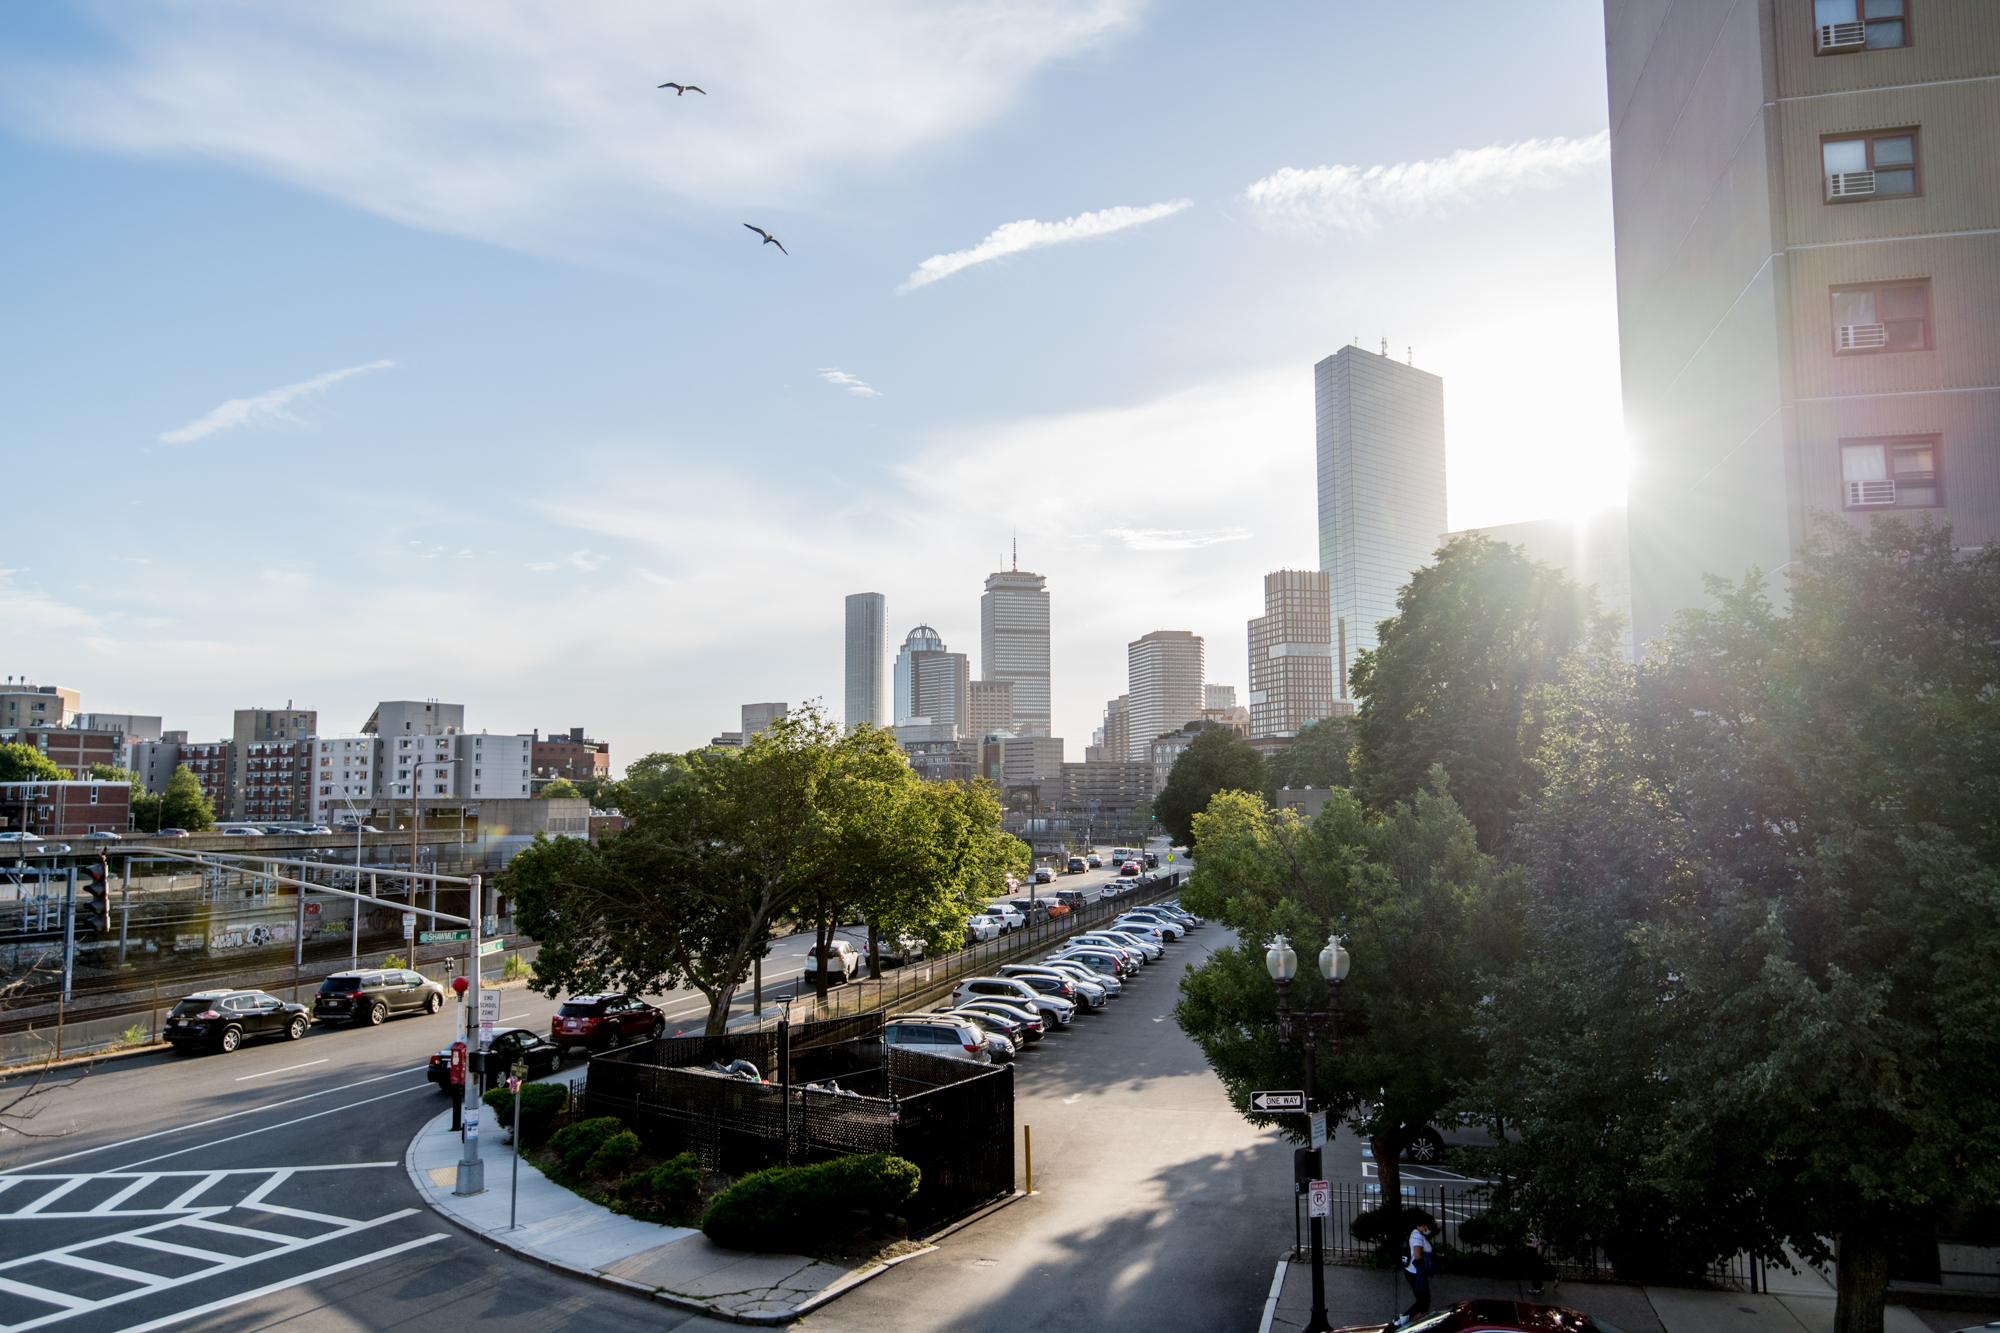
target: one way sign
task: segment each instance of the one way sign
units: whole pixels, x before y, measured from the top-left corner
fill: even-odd
[[[1303,1091],[1292,1090],[1288,1091],[1258,1091],[1253,1093],[1251,1099],[1252,1109],[1262,1112],[1303,1112],[1306,1108],[1306,1100]]]

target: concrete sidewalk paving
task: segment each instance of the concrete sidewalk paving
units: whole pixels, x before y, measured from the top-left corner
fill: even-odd
[[[1601,1318],[1625,1333],[1832,1333],[1835,1295],[1826,1281],[1810,1268],[1800,1273],[1768,1272],[1768,1292],[1757,1294],[1592,1282],[1559,1284],[1546,1292],[1539,1302],[1580,1310]],[[1380,1329],[1410,1304],[1410,1292],[1399,1273],[1331,1263],[1324,1270],[1328,1315],[1333,1327],[1371,1324]],[[1311,1305],[1309,1263],[1281,1258],[1259,1333],[1297,1333],[1307,1325]],[[1535,1300],[1519,1282],[1446,1275],[1434,1278],[1434,1306],[1469,1299]],[[1991,1316],[1890,1306],[1885,1313],[1884,1333],[1935,1333],[1981,1323]]]
[[[446,1110],[425,1125],[409,1146],[404,1164],[413,1183],[431,1206],[457,1225],[495,1245],[550,1268],[680,1308],[740,1323],[768,1325],[788,1323],[923,1249],[890,1261],[856,1266],[824,1262],[797,1255],[747,1254],[717,1247],[698,1231],[645,1222],[616,1214],[547,1179],[530,1161],[519,1164],[517,1226],[510,1229],[510,1188],[516,1161],[503,1131],[482,1133],[480,1144],[485,1166],[485,1193],[463,1198],[452,1193],[463,1146]]]

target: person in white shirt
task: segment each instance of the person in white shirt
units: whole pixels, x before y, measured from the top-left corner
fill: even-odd
[[[1427,1218],[1418,1221],[1410,1235],[1404,1260],[1404,1272],[1414,1296],[1412,1304],[1396,1322],[1395,1327],[1400,1327],[1418,1315],[1431,1310],[1430,1276],[1434,1263],[1434,1251],[1429,1239],[1432,1224]]]

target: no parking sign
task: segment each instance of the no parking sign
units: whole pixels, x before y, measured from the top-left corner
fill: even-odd
[[[1317,1218],[1330,1216],[1330,1183],[1324,1180],[1310,1181],[1308,1192],[1309,1200],[1309,1216]]]

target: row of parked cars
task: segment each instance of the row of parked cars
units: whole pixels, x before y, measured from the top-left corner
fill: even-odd
[[[1163,958],[1167,945],[1205,924],[1174,901],[1134,908],[1105,926],[1070,937],[1057,952],[1041,962],[1003,965],[993,975],[966,978],[959,983],[949,1001],[933,1012],[896,1015],[886,1020],[881,1034],[885,1046],[920,1050],[982,1063],[1011,1062],[1028,1045],[1071,1025],[1080,1014],[1103,1010],[1144,967]]]

